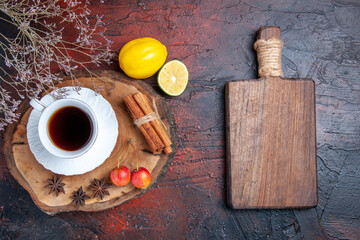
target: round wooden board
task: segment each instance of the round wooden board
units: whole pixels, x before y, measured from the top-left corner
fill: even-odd
[[[160,177],[167,172],[176,149],[169,155],[154,155],[146,151],[149,148],[142,134],[134,125],[132,119],[125,106],[123,98],[130,94],[140,91],[145,94],[150,98],[155,97],[159,113],[167,127],[167,131],[173,143],[175,142],[175,126],[173,117],[165,102],[146,84],[142,82],[132,80],[122,74],[111,71],[98,72],[102,80],[94,79],[96,85],[105,87],[101,92],[102,96],[110,102],[116,114],[119,125],[119,134],[116,145],[109,158],[101,165],[95,169],[82,175],[66,176],[60,175],[66,185],[64,187],[66,194],[60,193],[58,197],[53,193],[48,195],[49,189],[44,187],[47,183],[47,179],[52,177],[53,173],[42,166],[37,161],[30,150],[27,140],[26,133],[26,127],[29,115],[32,110],[27,100],[20,105],[19,111],[22,115],[18,123],[15,123],[8,126],[5,133],[5,143],[4,150],[8,166],[12,174],[15,178],[30,194],[34,201],[40,209],[49,214],[55,214],[59,212],[80,210],[78,211],[97,211],[107,209],[118,205],[139,196],[149,190]],[[137,189],[131,183],[123,187],[112,185],[109,187],[110,196],[105,196],[103,200],[92,198],[86,201],[86,205],[78,207],[75,205],[71,204],[73,191],[76,191],[81,185],[88,195],[92,196],[93,192],[88,188],[94,178],[100,179],[105,177],[110,184],[109,174],[112,169],[116,167],[120,158],[120,165],[126,165],[131,171],[135,169],[137,164],[141,167],[145,167],[151,172],[152,178],[151,185],[146,189]],[[77,79],[85,87],[93,89],[93,82],[91,78],[84,76],[78,75]],[[60,87],[72,85],[72,80],[68,80],[56,85]],[[130,138],[133,139],[135,150],[126,147]]]

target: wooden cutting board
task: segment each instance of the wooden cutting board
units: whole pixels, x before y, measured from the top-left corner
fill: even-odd
[[[100,93],[112,106],[117,118],[119,126],[119,133],[117,142],[111,154],[102,165],[89,172],[79,175],[67,176],[59,175],[65,184],[65,194],[60,193],[58,197],[53,193],[48,195],[49,189],[44,187],[48,184],[47,179],[52,178],[53,173],[39,164],[30,150],[27,140],[26,133],[27,122],[32,109],[26,100],[20,105],[19,110],[22,116],[18,123],[11,124],[6,128],[4,151],[8,168],[17,181],[27,190],[38,207],[43,211],[52,215],[59,212],[76,211],[99,211],[113,207],[135,198],[146,192],[167,172],[176,151],[168,155],[155,155],[148,151],[149,147],[140,131],[136,128],[123,100],[127,95],[137,92],[141,92],[147,95],[150,99],[155,98],[159,114],[167,128],[167,132],[172,139],[174,149],[176,145],[174,120],[170,110],[163,99],[148,85],[140,81],[133,80],[122,74],[112,71],[100,71],[96,73],[99,78],[91,78],[85,75],[77,75],[77,80],[85,87],[93,89],[93,80],[96,85],[105,88]],[[131,172],[137,166],[146,168],[151,172],[152,178],[151,185],[145,189],[137,189],[130,183],[122,188],[111,184],[109,189],[110,195],[103,198],[93,198],[86,200],[85,205],[79,207],[71,203],[73,192],[82,186],[87,195],[92,196],[93,192],[89,187],[94,178],[101,179],[105,177],[107,182],[110,183],[110,171],[118,165],[118,160],[121,165],[127,166]],[[60,87],[72,85],[72,79],[56,85]],[[134,148],[128,147],[128,142],[131,137]]]
[[[228,205],[236,209],[259,208],[300,208],[317,206],[317,183],[316,152],[315,91],[314,82],[309,79],[288,79],[280,77],[278,73],[265,73],[259,69],[259,79],[245,80],[230,82],[226,85],[226,120],[227,152],[226,161]],[[258,39],[267,40],[280,40],[281,29],[277,27],[262,27],[258,33]],[[271,61],[266,61],[261,67],[270,67]],[[280,46],[279,63],[281,72],[281,48]]]

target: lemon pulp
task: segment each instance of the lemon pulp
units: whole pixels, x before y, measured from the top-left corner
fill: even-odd
[[[185,64],[177,60],[172,60],[167,63],[163,66],[159,72],[158,77],[158,83],[160,88],[167,94],[171,96],[178,96],[182,94],[186,88],[186,87],[188,83],[189,74]]]

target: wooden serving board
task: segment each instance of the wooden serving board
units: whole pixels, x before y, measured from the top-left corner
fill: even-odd
[[[173,143],[175,143],[175,128],[172,115],[165,102],[146,84],[142,82],[133,80],[117,72],[108,71],[97,73],[101,76],[101,80],[94,79],[96,86],[104,86],[104,90],[101,91],[102,96],[109,101],[113,108],[117,117],[119,126],[119,133],[116,145],[113,151],[107,160],[101,165],[95,169],[87,173],[81,175],[65,176],[60,175],[66,185],[64,187],[66,194],[60,193],[58,197],[53,193],[48,195],[49,189],[44,187],[47,183],[47,179],[52,177],[53,173],[39,164],[31,152],[27,141],[26,132],[26,127],[29,115],[32,110],[27,101],[21,104],[19,111],[23,114],[18,124],[9,125],[5,134],[5,144],[4,149],[7,162],[10,171],[15,178],[30,194],[34,201],[40,209],[49,214],[55,214],[59,212],[79,210],[82,211],[98,211],[113,207],[139,196],[149,190],[154,183],[158,181],[161,176],[167,172],[175,152],[169,155],[157,155],[144,151],[149,149],[144,137],[138,129],[134,126],[133,121],[125,106],[123,99],[128,95],[140,91],[145,94],[150,98],[155,97],[159,113],[167,127],[167,131]],[[145,167],[151,172],[152,178],[152,184],[146,189],[137,189],[131,183],[123,187],[113,185],[109,188],[110,196],[105,196],[103,200],[92,198],[86,201],[86,205],[78,207],[71,204],[73,191],[76,191],[81,185],[88,195],[92,196],[93,192],[88,187],[95,178],[99,179],[106,177],[108,183],[110,183],[110,171],[117,166],[119,158],[120,164],[128,167],[130,171],[135,170],[138,161],[139,167]],[[93,83],[91,78],[78,76],[78,81],[88,88],[93,89]],[[131,137],[136,150],[128,148],[124,152],[124,148]],[[73,81],[69,80],[56,85],[60,87],[71,85]]]
[[[245,80],[231,82],[226,85],[226,123],[227,145],[227,182],[228,204],[233,208],[241,209],[252,208],[299,208],[317,206],[317,188],[315,114],[315,95],[314,82],[309,79],[289,79],[278,77],[263,77],[259,79]],[[274,36],[272,30],[276,30],[276,35],[280,36],[276,29],[261,29],[260,37],[269,38]]]

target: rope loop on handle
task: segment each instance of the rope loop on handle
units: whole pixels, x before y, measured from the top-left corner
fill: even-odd
[[[283,43],[280,39],[272,38],[266,41],[261,39],[255,41],[254,48],[257,52],[257,58],[259,66],[258,76],[261,77],[274,76],[278,76],[283,77],[281,62],[281,54]]]

